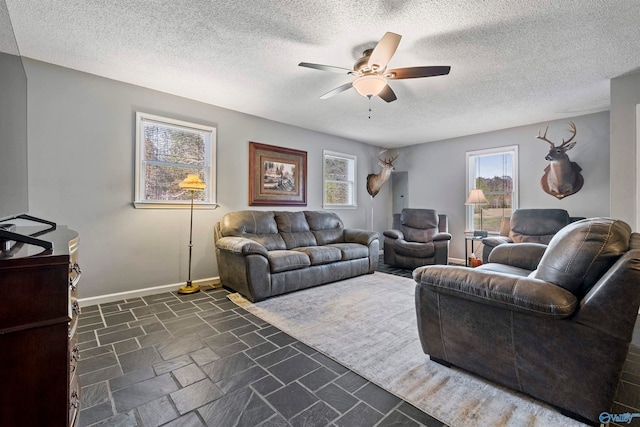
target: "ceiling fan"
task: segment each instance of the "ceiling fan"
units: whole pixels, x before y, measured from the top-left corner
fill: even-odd
[[[338,87],[322,95],[319,99],[327,99],[354,87],[361,95],[367,97],[378,96],[388,103],[398,99],[391,87],[387,84],[387,80],[395,80],[428,77],[445,75],[450,72],[450,66],[427,66],[387,69],[387,64],[396,51],[402,36],[388,31],[380,40],[374,48],[365,50],[362,57],[355,62],[353,69],[312,63],[302,62],[298,64],[299,66],[337,73],[350,75],[356,77],[353,81]]]

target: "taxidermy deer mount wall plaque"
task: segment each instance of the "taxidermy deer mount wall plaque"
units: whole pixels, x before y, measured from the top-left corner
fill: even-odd
[[[372,197],[376,196],[383,185],[389,178],[391,173],[394,169],[393,165],[393,161],[397,159],[398,155],[393,156],[381,157],[383,153],[388,152],[388,150],[383,150],[378,156],[378,164],[383,168],[380,172],[376,174],[369,174],[367,177],[367,183],[366,185],[367,191]]]
[[[544,191],[558,199],[562,199],[579,191],[583,187],[584,179],[581,173],[581,167],[576,163],[570,160],[566,152],[571,149],[576,145],[577,141],[573,141],[576,135],[576,126],[572,121],[570,124],[572,135],[567,141],[563,140],[561,145],[557,146],[546,137],[548,126],[543,135],[538,132],[537,138],[545,141],[550,144],[550,149],[545,159],[549,161],[549,165],[545,168],[545,172],[541,179],[541,184]]]

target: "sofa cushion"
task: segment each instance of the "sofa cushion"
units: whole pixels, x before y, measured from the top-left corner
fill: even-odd
[[[435,252],[435,247],[433,242],[425,243],[414,242],[410,242],[405,240],[396,240],[394,243],[394,249],[396,254],[399,255],[416,258],[426,258],[434,256]]]
[[[283,211],[281,212],[274,212],[276,223],[280,234],[285,243],[287,249],[305,246],[313,246],[318,245],[314,235],[310,230],[309,225],[303,212],[293,212]]]
[[[369,256],[369,252],[368,247],[361,244],[355,243],[337,243],[328,245],[329,246],[338,248],[341,252],[341,258],[343,261],[363,258],[367,258]]]
[[[268,254],[269,265],[271,273],[277,273],[309,267],[311,264],[309,257],[303,252],[287,250],[271,250]]]
[[[509,236],[513,242],[518,243],[526,242],[548,244],[555,234],[562,228],[571,222],[568,212],[563,209],[521,209],[514,212],[510,220],[510,227]]]
[[[318,245],[326,245],[326,244],[343,242],[344,238],[343,234],[344,226],[337,214],[331,212],[319,211],[304,211],[304,213],[310,228],[316,239]]]
[[[617,260],[624,253],[628,250],[631,236],[631,227],[623,221],[606,218],[591,218],[572,223],[560,230],[552,239],[540,262],[536,271],[531,275],[535,278],[555,284],[571,292],[580,299],[587,293],[596,282]]]
[[[298,251],[306,254],[310,261],[312,265],[320,265],[340,261],[342,256],[341,251],[337,248],[329,246],[314,246],[310,247],[301,247],[293,249],[293,251]]]
[[[220,233],[222,237],[243,237],[251,239],[261,244],[268,250],[277,250],[286,249],[286,244],[278,232],[278,230],[273,211],[257,211],[249,210],[245,211],[233,212],[225,215],[220,222]]]

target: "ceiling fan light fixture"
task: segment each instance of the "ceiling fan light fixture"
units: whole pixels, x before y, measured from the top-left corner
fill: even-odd
[[[386,87],[387,83],[386,79],[382,76],[378,75],[366,75],[353,80],[353,86],[357,91],[360,94],[365,97],[369,97],[378,95],[382,90]]]

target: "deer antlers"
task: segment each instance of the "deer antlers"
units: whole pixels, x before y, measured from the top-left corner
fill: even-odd
[[[564,147],[568,144],[575,138],[577,130],[575,125],[573,122],[569,122],[570,127],[573,134],[569,139],[565,141],[564,138],[560,148]],[[551,148],[556,148],[555,144],[546,137],[548,129],[548,125],[545,130],[544,135],[540,135],[540,131],[536,137],[538,139],[539,139],[543,140],[550,144]]]
[[[396,155],[389,159],[385,158],[386,159],[381,158],[379,154],[378,159],[380,161],[382,165],[383,164],[387,166],[392,166],[393,161],[395,161],[398,157],[398,155]]]

